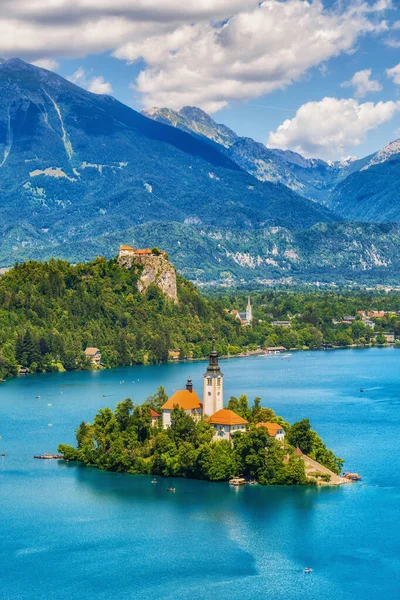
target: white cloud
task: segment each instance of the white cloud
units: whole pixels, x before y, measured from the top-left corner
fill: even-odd
[[[90,73],[86,72],[82,67],[79,67],[72,75],[67,78],[70,81],[75,84],[85,88],[89,91],[93,93],[100,94],[112,94],[112,87],[110,83],[105,81],[103,76],[98,76],[90,77]]]
[[[367,93],[372,92],[376,92],[382,90],[382,87],[378,81],[370,79],[372,73],[371,69],[364,69],[366,70],[359,71],[354,74],[351,80],[342,83],[340,87],[354,87],[354,95],[356,98],[360,98],[364,97]]]
[[[400,63],[392,68],[390,68],[386,69],[386,74],[388,78],[392,79],[393,83],[397,85],[400,85]]]
[[[98,94],[112,94],[112,87],[110,83],[105,81],[102,76],[98,76],[92,78],[89,82],[88,89],[90,92]]]
[[[298,0],[265,0],[256,8],[236,15],[219,27],[204,23],[181,26],[169,34],[155,35],[123,44],[113,54],[128,61],[144,59],[146,66],[137,79],[136,90],[141,93],[145,107],[166,105],[172,108],[179,108],[185,104],[193,104],[211,112],[222,108],[232,101],[253,98],[282,88],[302,78],[307,71],[344,52],[351,52],[360,35],[387,30],[386,22],[374,21],[371,17],[372,5],[357,1],[343,12],[325,10],[321,1],[305,2]]]
[[[308,157],[315,157],[334,158],[343,155],[363,142],[368,131],[375,129],[382,124],[389,121],[400,109],[400,102],[391,101],[374,103],[370,102],[360,103],[354,99],[339,99],[327,97],[318,102],[308,102],[299,108],[294,118],[284,121],[275,132],[271,132],[268,139],[268,146],[296,151]]]
[[[41,59],[33,60],[31,64],[51,71],[55,71],[59,66],[59,64],[56,60],[49,58],[43,58]]]
[[[287,86],[303,77],[311,68],[320,66],[333,57],[353,51],[361,35],[386,31],[388,26],[381,13],[391,5],[390,0],[348,0],[335,4],[333,8],[325,9],[322,0],[199,0],[191,3],[178,0],[69,0],[1,0],[0,31],[0,56],[18,56],[27,59],[83,56],[87,54],[109,51],[122,60],[133,61],[143,58],[145,65],[135,85],[146,106],[157,104],[177,108],[185,104],[196,104],[213,112],[232,101],[252,98]]]
[[[86,73],[83,67],[79,67],[72,75],[67,77],[68,80],[75,84],[83,86],[86,86]]]
[[[390,38],[384,41],[384,42],[386,46],[393,48],[400,48],[400,40],[392,39],[394,38]]]

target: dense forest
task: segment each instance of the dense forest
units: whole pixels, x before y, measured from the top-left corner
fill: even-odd
[[[138,293],[137,285],[142,267],[128,269],[120,267],[117,261],[100,258],[90,263],[74,265],[64,261],[54,260],[44,263],[30,261],[16,266],[0,278],[0,372],[2,376],[16,373],[18,366],[26,367],[33,371],[91,368],[84,354],[85,347],[98,347],[102,353],[102,364],[107,367],[137,363],[155,363],[168,361],[168,350],[178,348],[184,356],[190,354],[198,358],[210,352],[213,336],[226,347],[230,340],[237,341],[241,334],[241,325],[224,312],[221,302],[204,299],[191,283],[178,276],[178,305],[168,299],[156,285],[150,285],[145,294]]]
[[[174,303],[164,296],[157,286],[151,285],[143,295],[136,289],[142,267],[130,269],[121,268],[116,260],[98,259],[89,263],[73,265],[65,261],[53,260],[43,263],[31,261],[17,265],[0,277],[0,377],[17,374],[19,367],[29,368],[30,372],[92,368],[84,353],[85,347],[98,347],[102,354],[102,367],[122,365],[167,362],[170,349],[179,352],[179,358],[202,358],[210,352],[212,337],[217,340],[219,354],[236,354],[270,346],[301,349],[334,346],[385,344],[382,332],[389,330],[400,336],[400,298],[398,294],[321,292],[297,293],[287,291],[253,292],[252,299],[254,319],[252,325],[243,327],[230,311],[234,309],[244,310],[247,300],[246,295],[233,293],[206,298],[188,281],[178,276],[178,304]],[[393,313],[373,319],[375,330],[365,324],[357,310],[385,310]],[[273,326],[274,320],[289,320],[290,327]],[[345,314],[357,317],[352,324],[341,322]]]
[[[109,407],[99,410],[92,423],[82,422],[76,431],[77,448],[60,443],[58,450],[66,459],[81,461],[86,465],[112,471],[205,479],[213,481],[225,481],[236,475],[256,479],[260,484],[289,485],[303,485],[317,482],[305,476],[304,462],[292,452],[297,446],[305,453],[326,466],[336,473],[340,473],[344,461],[327,448],[316,432],[312,430],[308,419],[304,419],[291,426],[269,408],[261,407],[261,398],[256,398],[251,407],[245,394],[239,398],[231,397],[228,406],[249,421],[249,428],[245,433],[237,432],[233,437],[233,444],[228,440],[212,441],[214,429],[204,419],[196,422],[182,410],[175,408],[171,414],[171,427],[163,431],[161,423],[152,427],[150,408],[158,410],[166,399],[165,390],[161,387],[157,392],[140,406],[135,406],[130,399],[120,402],[113,412]],[[270,437],[265,428],[255,428],[256,424],[263,421],[279,422],[286,431],[285,445]]]

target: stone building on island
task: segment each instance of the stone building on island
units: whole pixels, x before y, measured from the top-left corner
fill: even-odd
[[[169,428],[171,425],[171,412],[176,407],[182,409],[189,415],[196,420],[205,417],[215,430],[214,439],[219,440],[225,439],[231,440],[231,435],[239,431],[244,432],[248,422],[232,411],[224,408],[224,394],[223,379],[224,377],[219,365],[218,355],[214,342],[209,357],[209,363],[204,374],[203,397],[203,403],[194,390],[192,382],[189,377],[185,389],[176,391],[162,407],[162,418],[163,428]]]
[[[279,441],[284,441],[285,435],[285,431],[282,426],[277,423],[271,422],[261,422],[256,425],[256,429],[257,428],[265,427],[267,430],[269,435],[275,439]]]
[[[229,409],[222,409],[206,419],[213,427],[215,431],[214,438],[216,440],[232,440],[232,434],[239,432],[245,432],[248,421],[244,419]]]
[[[170,427],[171,421],[171,412],[175,406],[182,409],[196,419],[204,417],[209,417],[222,410],[224,406],[223,385],[223,374],[219,366],[218,355],[214,342],[212,350],[209,356],[209,363],[204,374],[203,403],[193,389],[193,384],[189,377],[185,389],[176,391],[162,407],[162,420],[164,429]]]
[[[213,343],[213,347],[209,357],[209,362],[204,377],[203,403],[204,415],[210,416],[224,408],[223,383],[223,374],[221,371],[218,360],[218,352],[217,354],[215,343]]]
[[[164,429],[169,428],[171,424],[171,412],[176,407],[182,409],[189,415],[196,420],[200,420],[203,415],[203,406],[199,397],[193,389],[193,385],[191,380],[189,377],[185,389],[176,391],[167,401],[162,407],[162,421]]]
[[[171,413],[174,408],[180,408],[197,421],[203,418],[212,426],[215,432],[213,438],[215,440],[232,440],[232,436],[238,432],[245,432],[249,422],[231,410],[224,408],[224,377],[219,365],[218,355],[214,342],[210,353],[208,366],[204,374],[203,397],[203,403],[194,390],[192,380],[188,379],[185,389],[176,391],[161,408],[163,429],[171,427]],[[257,428],[265,427],[270,437],[283,443],[285,436],[285,431],[279,423],[267,422],[261,422],[256,425]]]

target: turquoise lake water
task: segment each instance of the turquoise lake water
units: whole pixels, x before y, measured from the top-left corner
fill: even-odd
[[[376,349],[294,353],[283,360],[281,356],[241,358],[221,362],[225,377],[225,396],[247,392],[250,398],[260,394],[264,403],[291,422],[307,416],[329,447],[346,460],[345,468],[362,473],[363,482],[338,488],[289,488],[250,486],[238,489],[222,484],[176,479],[160,480],[156,487],[149,477],[113,474],[55,461],[33,460],[33,454],[56,451],[59,442],[74,443],[74,430],[81,420],[91,420],[97,409],[129,397],[139,403],[162,383],[169,394],[183,386],[189,374],[200,391],[205,363],[123,368],[108,371],[39,375],[17,378],[0,385],[0,451],[7,454],[0,461],[0,600],[175,599],[190,600],[223,598],[238,599],[333,600],[398,600],[400,596],[400,349]],[[302,572],[307,565],[315,570],[308,576]],[[174,483],[176,494],[165,492]]]

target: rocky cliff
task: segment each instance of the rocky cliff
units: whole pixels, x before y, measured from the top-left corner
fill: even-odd
[[[150,284],[155,284],[171,299],[176,303],[178,302],[177,291],[176,271],[172,264],[164,256],[148,255],[136,255],[132,256],[125,256],[117,258],[121,267],[132,268],[133,264],[138,264],[142,265],[143,269],[141,276],[138,283],[138,289],[142,294],[146,291]]]

